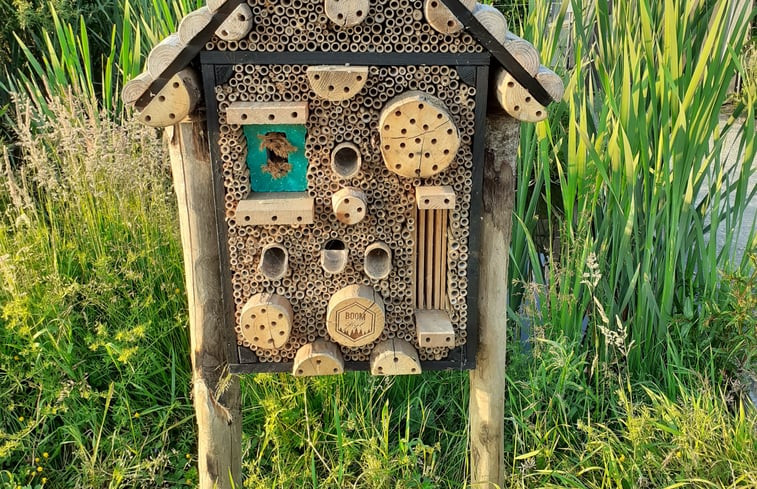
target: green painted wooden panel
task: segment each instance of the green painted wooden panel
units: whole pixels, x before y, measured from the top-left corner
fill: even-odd
[[[279,124],[277,125],[244,125],[243,129],[248,145],[247,163],[250,173],[252,192],[301,192],[307,189],[307,171],[308,163],[305,152],[306,129],[305,125]]]

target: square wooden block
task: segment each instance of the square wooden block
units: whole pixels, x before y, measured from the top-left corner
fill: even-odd
[[[419,346],[424,348],[445,347],[455,347],[455,336],[453,327],[447,312],[443,310],[415,310],[416,328]]]

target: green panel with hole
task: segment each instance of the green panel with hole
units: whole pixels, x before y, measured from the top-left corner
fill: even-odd
[[[276,125],[256,125],[243,125],[243,130],[247,140],[247,165],[250,172],[251,186],[252,192],[301,192],[307,190],[307,171],[308,163],[305,154],[305,147],[306,129],[305,125],[284,124]]]

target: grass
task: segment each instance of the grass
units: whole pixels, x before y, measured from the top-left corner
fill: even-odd
[[[754,98],[745,97],[724,129],[717,114],[728,95],[721,86],[739,67],[738,29],[730,40],[723,33],[725,2],[619,2],[612,22],[603,2],[574,1],[577,69],[568,73],[567,100],[551,108],[548,122],[523,126],[511,257],[516,280],[510,318],[529,338],[514,328],[508,346],[506,441],[507,487],[757,487],[757,412],[745,398],[755,375],[757,304],[754,237],[741,262],[734,259],[734,229],[745,225],[744,208],[756,191],[749,183],[754,155]],[[197,481],[181,249],[166,154],[155,131],[139,126],[114,101],[120,84],[139,69],[144,48],[173,27],[182,8],[157,1],[139,7],[162,14],[139,18],[134,4],[121,3],[109,58],[114,70],[98,75],[85,23],[71,25],[55,16],[41,56],[27,50],[28,68],[7,85],[23,93],[7,110],[14,122],[13,144],[3,145],[0,244],[0,488],[193,487]],[[386,380],[360,373],[331,378],[295,379],[283,374],[242,378],[245,488],[460,488],[467,484],[467,374],[452,372]],[[543,59],[554,59],[560,34],[546,26],[546,3],[532,1],[523,26],[526,37],[539,40]],[[728,127],[735,131],[741,167],[725,165],[722,135]],[[546,223],[547,245],[538,242],[536,223]],[[726,230],[723,248],[714,238],[717,229]]]

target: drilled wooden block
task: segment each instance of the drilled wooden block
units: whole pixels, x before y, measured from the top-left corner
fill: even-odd
[[[328,375],[334,375],[344,373],[344,364],[342,355],[336,344],[323,340],[316,340],[315,342],[307,344],[299,348],[295,356],[292,373],[297,377]]]
[[[455,342],[455,333],[447,311],[441,310],[415,310],[416,329],[419,346],[423,348],[446,347],[454,346]]]
[[[244,125],[249,124],[305,124],[308,117],[308,106],[307,102],[255,102],[241,101],[234,102],[227,108],[227,123]]]
[[[314,217],[314,200],[305,192],[281,192],[279,193],[269,193],[253,194],[247,199],[240,201],[235,212],[235,220],[241,225],[277,225],[312,224]]]
[[[373,350],[371,354],[370,361],[371,374],[386,376],[401,375],[420,374],[422,371],[418,354],[414,347],[406,341],[397,339],[389,339],[378,344]]]
[[[355,188],[343,188],[332,195],[332,205],[334,213],[337,219],[344,224],[353,225],[362,221],[366,214],[367,206],[367,199],[363,191]]]
[[[289,339],[292,327],[293,313],[290,303],[286,298],[274,294],[265,293],[252,296],[243,307],[240,316],[241,333],[250,344],[263,349],[274,349],[283,347]]]
[[[321,98],[332,101],[348,100],[358,94],[365,84],[368,78],[368,67],[354,66],[310,66],[307,70],[307,75],[310,86],[315,93]]]
[[[455,205],[455,192],[451,186],[424,186],[420,187],[416,187],[416,202],[418,209],[454,209]]]

